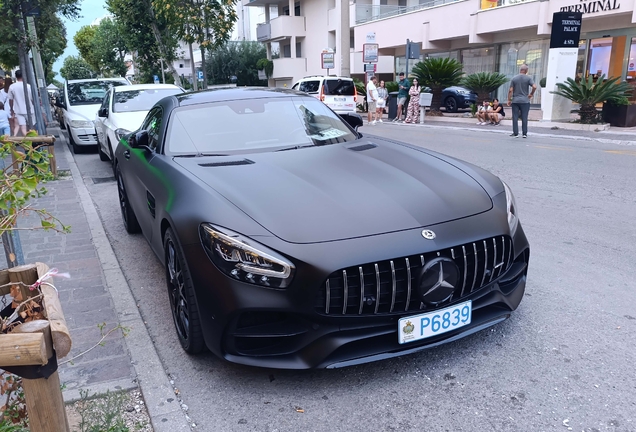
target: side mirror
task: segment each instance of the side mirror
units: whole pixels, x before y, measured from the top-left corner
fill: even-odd
[[[357,132],[358,127],[362,126],[363,122],[362,118],[359,114],[355,113],[348,113],[346,114],[340,114],[340,116],[353,130]]]
[[[98,110],[98,117],[103,118],[107,118],[108,116],[108,109],[103,107]]]
[[[129,143],[132,148],[144,148],[148,147],[149,141],[148,131],[142,130],[132,135],[129,140]]]

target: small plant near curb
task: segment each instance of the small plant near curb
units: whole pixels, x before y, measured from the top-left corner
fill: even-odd
[[[148,416],[143,408],[135,404],[144,405],[143,401],[138,399],[142,396],[137,390],[130,393],[124,391],[90,395],[90,390],[80,390],[80,400],[70,405],[67,410],[71,413],[70,420],[72,432],[131,432],[152,430]]]

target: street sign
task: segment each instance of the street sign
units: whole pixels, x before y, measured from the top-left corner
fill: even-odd
[[[335,69],[335,53],[331,52],[324,52],[322,53],[321,54],[321,59],[322,69]]]
[[[582,12],[555,12],[553,15],[552,27],[550,43],[550,48],[578,48],[581,30]]]
[[[373,63],[367,63],[369,64],[364,64],[364,71],[366,72],[370,72],[375,73],[377,69],[377,64]]]
[[[203,81],[204,77],[203,75],[203,71],[198,71],[197,73],[198,81]]]
[[[160,82],[159,77],[156,75],[153,76],[154,84],[159,84]]]
[[[363,44],[363,63],[374,63],[378,62],[378,57],[379,45],[375,43],[371,43],[367,44]]]

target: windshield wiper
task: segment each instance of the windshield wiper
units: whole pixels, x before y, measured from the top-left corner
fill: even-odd
[[[303,145],[296,145],[283,148],[274,151],[276,151],[276,152],[292,150],[300,149],[301,148],[312,147],[316,146],[313,144],[307,144]]]
[[[172,156],[175,157],[192,158],[196,157],[213,156],[228,156],[228,154],[214,153],[198,153],[194,154],[179,154]]]

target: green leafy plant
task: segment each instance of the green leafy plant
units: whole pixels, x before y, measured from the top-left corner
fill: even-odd
[[[272,76],[273,72],[274,65],[272,60],[268,60],[267,58],[262,58],[257,61],[256,66],[259,70],[263,70],[268,79]]]
[[[27,429],[21,425],[14,424],[10,423],[9,422],[4,420],[0,420],[0,432],[28,432],[28,429]]]
[[[604,75],[601,75],[595,83],[591,74],[587,79],[577,82],[573,79],[569,78],[563,83],[556,83],[557,90],[550,92],[565,98],[580,105],[579,112],[580,122],[586,124],[595,123],[598,117],[596,105],[607,101],[629,96],[631,92],[631,87],[626,82],[619,82],[620,76],[606,80]]]
[[[26,429],[22,428],[28,426],[28,419],[25,396],[22,386],[22,378],[1,370],[0,375],[0,397],[3,401],[3,405],[0,405],[0,432],[20,432]]]
[[[539,84],[541,88],[545,88],[546,86],[546,81],[547,81],[546,77],[544,77],[540,79]]]
[[[80,390],[80,400],[75,407],[80,417],[79,428],[79,432],[129,432],[122,415],[127,398],[127,394],[123,392],[112,392],[108,391],[104,394],[98,395],[91,397],[88,390]]]
[[[619,96],[621,97],[609,98],[607,101],[608,104],[619,106],[625,106],[630,104],[629,99],[625,96]]]
[[[481,72],[475,73],[466,76],[461,80],[460,85],[478,94],[478,99],[480,102],[484,100],[490,99],[490,95],[502,85],[508,81],[508,79],[505,75],[498,72]]]
[[[367,112],[366,91],[366,85],[360,80],[356,78],[353,78],[357,94],[357,108],[363,112]]]
[[[433,95],[430,110],[430,114],[435,115],[441,115],[440,109],[443,89],[449,87],[460,84],[462,76],[462,65],[454,59],[448,58],[428,58],[423,61],[416,64],[412,70],[412,75],[416,77],[422,87],[429,87]]]
[[[475,118],[478,108],[477,104],[471,104],[470,107],[471,113],[471,117]]]
[[[399,91],[398,83],[395,81],[387,81],[389,82],[385,82],[385,87],[389,93]]]

